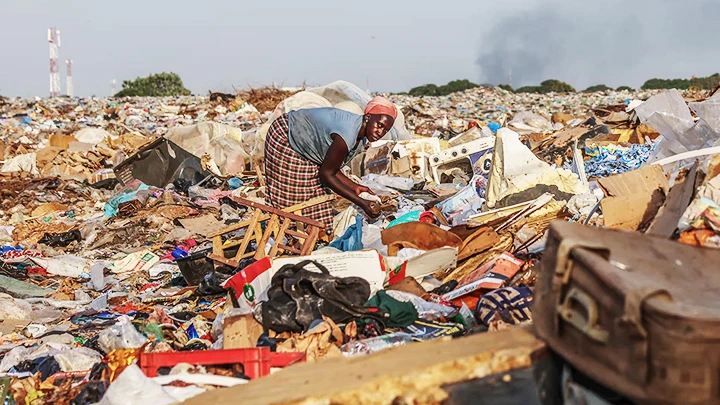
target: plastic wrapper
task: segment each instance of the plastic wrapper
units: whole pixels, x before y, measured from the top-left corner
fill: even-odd
[[[720,133],[720,94],[715,94],[714,96],[701,102],[692,102],[688,103],[689,106],[696,115],[705,121],[714,132]]]
[[[391,290],[386,290],[387,294],[398,301],[405,302],[410,302],[414,306],[418,313],[420,319],[431,320],[437,320],[443,318],[452,318],[458,314],[458,310],[455,308],[436,303],[429,302],[413,294],[401,291]]]
[[[383,229],[377,225],[364,222],[362,228],[362,241],[363,249],[376,249],[381,254],[385,256],[387,255],[387,247],[382,242],[381,233]]]
[[[475,176],[471,182],[471,184],[463,188],[455,194],[438,204],[437,206],[448,221],[454,224],[460,223],[463,220],[473,214],[477,213],[476,209],[481,207],[483,200],[479,195],[475,186],[476,179],[477,181],[479,176]],[[459,217],[456,221],[455,217]]]
[[[69,277],[78,277],[88,269],[88,260],[81,257],[69,255],[63,255],[48,258],[38,257],[33,257],[30,259],[46,270],[49,274],[58,276]]]
[[[688,107],[682,96],[676,89],[673,89],[654,96],[635,108],[638,117],[642,123],[650,126],[659,132],[662,137],[657,140],[658,144],[647,163],[652,163],[666,157],[711,146],[720,136],[714,129],[717,125],[720,118],[716,113],[720,112],[715,105],[716,101],[693,103],[693,108],[698,112],[701,119],[695,122]]]
[[[225,317],[223,313],[218,314],[212,324],[211,331],[210,333],[212,338],[216,341],[223,336],[224,326],[224,321]]]
[[[52,323],[58,320],[63,317],[63,312],[59,310],[51,308],[41,308],[43,309],[34,310],[29,318],[34,322],[43,324],[47,324]]]
[[[387,193],[393,195],[397,194],[398,190],[405,191],[409,191],[414,186],[414,182],[411,178],[396,177],[387,175],[369,174],[362,177],[361,184],[371,189],[376,193]]]
[[[679,231],[685,231],[691,229],[696,221],[700,219],[708,209],[715,211],[720,209],[720,175],[718,175],[708,181],[706,184],[699,188],[693,200],[686,209],[679,221],[678,225]]]
[[[131,322],[131,318],[125,316],[121,316],[116,324],[108,328],[101,332],[98,338],[98,343],[103,351],[108,352],[118,349],[128,349],[141,347],[148,340],[145,336],[138,332]]]
[[[520,111],[514,115],[513,119],[509,122],[509,126],[513,127],[518,133],[523,134],[549,132],[554,130],[553,124],[549,120],[544,117],[529,111]]]
[[[0,373],[8,372],[11,368],[23,361],[36,359],[42,357],[52,356],[63,351],[68,351],[72,349],[70,346],[57,343],[45,343],[27,348],[22,346],[16,347],[7,352],[0,363]]]
[[[342,346],[341,350],[345,356],[365,355],[374,353],[391,348],[404,345],[413,341],[413,337],[409,334],[404,332],[398,332],[372,338],[350,342]]]
[[[102,360],[103,356],[99,353],[89,348],[84,347],[74,348],[75,349],[59,352],[53,356],[58,363],[63,372],[68,372],[90,370],[94,365]]]

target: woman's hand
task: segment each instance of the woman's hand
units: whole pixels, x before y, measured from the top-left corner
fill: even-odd
[[[372,195],[375,195],[373,191],[369,188],[365,186],[360,185],[356,185],[354,188],[354,190],[355,194],[359,196],[362,192],[366,192]]]
[[[374,201],[364,200],[361,206],[361,207],[370,218],[377,218],[380,214],[380,210],[379,205],[378,203]]]

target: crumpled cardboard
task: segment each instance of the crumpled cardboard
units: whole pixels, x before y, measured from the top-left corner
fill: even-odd
[[[342,331],[330,318],[323,316],[323,321],[303,334],[295,334],[277,346],[277,352],[302,352],[306,354],[306,362],[312,362],[323,359],[342,357],[342,353],[340,349],[344,339]]]

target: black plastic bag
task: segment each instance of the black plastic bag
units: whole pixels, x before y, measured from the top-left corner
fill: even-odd
[[[103,397],[106,391],[108,386],[105,382],[101,381],[92,381],[87,383],[71,402],[71,405],[86,405],[95,404],[99,402]]]
[[[264,327],[279,332],[306,332],[312,321],[326,316],[338,324],[355,318],[370,317],[384,322],[388,315],[376,309],[364,308],[364,304],[369,298],[371,290],[368,281],[358,277],[339,278],[330,275],[328,270],[322,264],[307,260],[294,265],[285,265],[273,276],[268,293],[268,301],[262,304],[262,322]],[[304,269],[311,263],[321,270],[321,273]]]
[[[71,242],[76,241],[81,241],[82,237],[79,230],[73,230],[64,233],[58,234],[53,234],[45,233],[42,239],[39,240],[38,243],[53,247],[64,247],[68,246]]]

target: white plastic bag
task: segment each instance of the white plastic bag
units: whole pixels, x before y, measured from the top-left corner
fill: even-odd
[[[23,300],[14,298],[7,294],[0,293],[0,320],[11,319],[29,319],[32,311],[31,305],[27,302]]]
[[[372,96],[355,85],[346,81],[339,80],[322,87],[312,88],[306,90],[309,92],[317,94],[325,98],[335,107],[346,107],[344,103],[348,101],[356,103],[362,111],[372,98]],[[406,140],[413,139],[405,127],[405,119],[400,107],[398,106],[398,115],[394,123],[393,127],[385,137],[386,139],[399,140]]]
[[[161,405],[168,405],[180,402],[179,400],[171,395],[158,383],[147,377],[136,364],[132,364],[125,369],[110,386],[98,405],[105,405],[146,404]]]
[[[136,330],[128,316],[120,316],[116,324],[108,328],[101,332],[98,338],[98,343],[102,350],[108,353],[113,350],[135,348],[141,347],[147,340],[145,336]]]

